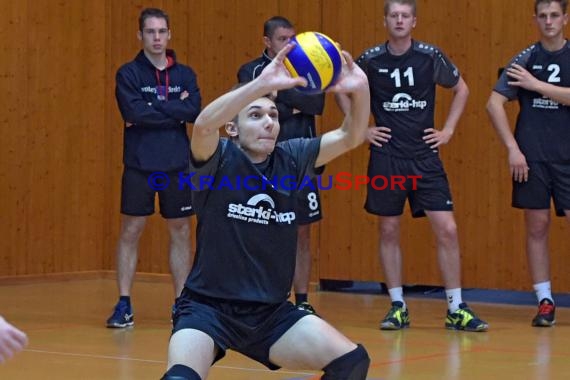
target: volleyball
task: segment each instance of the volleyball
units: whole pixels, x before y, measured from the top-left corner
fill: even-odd
[[[341,52],[334,41],[326,35],[316,32],[306,32],[295,35],[290,41],[295,42],[294,48],[290,51],[284,61],[286,67],[293,77],[304,77],[307,81],[307,87],[300,86],[295,88],[300,91],[308,93],[318,93],[324,91],[330,86],[334,84],[340,73],[342,68]]]

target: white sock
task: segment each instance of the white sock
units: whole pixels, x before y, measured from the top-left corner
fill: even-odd
[[[447,289],[445,290],[447,303],[448,303],[448,309],[450,313],[453,313],[459,309],[459,305],[463,302],[462,297],[461,288],[455,288],[453,289]]]
[[[406,310],[406,304],[403,297],[403,288],[401,287],[396,287],[394,288],[388,289],[389,294],[392,302],[402,302],[404,310]]]
[[[552,301],[553,303],[553,299],[551,291],[551,282],[549,281],[544,281],[546,282],[537,283],[533,285],[533,287],[535,291],[538,302],[539,302],[546,298]]]

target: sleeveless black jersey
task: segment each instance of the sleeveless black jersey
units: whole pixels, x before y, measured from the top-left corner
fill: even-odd
[[[511,100],[518,99],[520,108],[516,123],[515,138],[527,161],[550,162],[570,162],[570,106],[561,104],[536,92],[513,86],[508,85],[509,78],[504,70],[493,90]],[[515,63],[524,67],[534,76],[540,80],[557,86],[570,87],[570,45],[568,41],[563,48],[555,52],[549,52],[538,42],[525,49],[513,58],[507,67]]]
[[[384,153],[405,158],[421,157],[433,153],[423,139],[425,129],[434,127],[435,90],[436,83],[449,89],[458,83],[460,76],[458,69],[452,63],[437,47],[414,40],[410,49],[402,55],[397,56],[390,53],[386,43],[368,49],[358,58],[357,63],[368,76],[371,95],[371,110],[377,126],[385,126],[391,128],[391,141],[379,148],[371,144],[371,149]]]
[[[193,188],[192,197],[197,219],[197,251],[193,266],[185,286],[197,294],[229,300],[248,301],[273,304],[285,301],[290,293],[294,273],[296,257],[297,227],[295,208],[297,201],[297,192],[295,184],[301,184],[303,179],[315,176],[315,163],[320,147],[320,138],[308,139],[295,139],[278,143],[274,151],[263,164],[254,164],[233,142],[222,139],[214,156],[201,166],[191,166]]]

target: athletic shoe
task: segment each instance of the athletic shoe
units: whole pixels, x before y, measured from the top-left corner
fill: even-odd
[[[447,329],[468,331],[475,332],[483,332],[488,330],[489,325],[484,321],[477,317],[477,315],[468,307],[466,303],[461,303],[458,310],[453,313],[447,312],[447,316],[445,326]]]
[[[539,327],[552,327],[555,323],[555,306],[552,300],[545,298],[540,301],[537,315],[533,318],[532,322],[532,326]]]
[[[317,315],[316,311],[315,310],[309,303],[305,301],[306,302],[302,302],[296,305],[297,309],[306,311],[307,312],[311,314]]]
[[[131,306],[124,302],[119,301],[116,305],[113,313],[106,323],[107,328],[124,328],[129,327],[134,325],[134,319],[132,310]]]
[[[380,324],[380,330],[397,330],[409,327],[410,323],[409,315],[408,310],[404,308],[403,302],[397,301],[391,303],[392,306]]]

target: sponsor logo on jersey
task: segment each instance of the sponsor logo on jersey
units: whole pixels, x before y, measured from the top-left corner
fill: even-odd
[[[534,97],[532,106],[533,108],[546,109],[559,109],[559,103],[549,98],[545,97],[540,97],[542,98],[535,98]]]
[[[253,223],[267,225],[271,223],[282,224],[290,224],[296,219],[296,215],[294,211],[284,212],[280,212],[276,210],[276,206],[274,200],[267,194],[262,193],[255,195],[248,200],[245,205],[241,203],[230,203],[228,206],[228,212],[227,217],[244,221],[248,223]]]
[[[147,86],[139,88],[141,89],[139,90],[144,93],[149,93],[156,94],[162,92],[160,91],[164,92],[166,88],[165,86]],[[168,93],[180,93],[181,91],[181,87],[179,86],[169,86],[168,89]]]
[[[385,111],[392,112],[406,112],[412,109],[420,109],[422,110],[427,107],[427,101],[423,100],[414,100],[409,94],[403,93],[399,93],[394,95],[393,99],[382,104]]]

